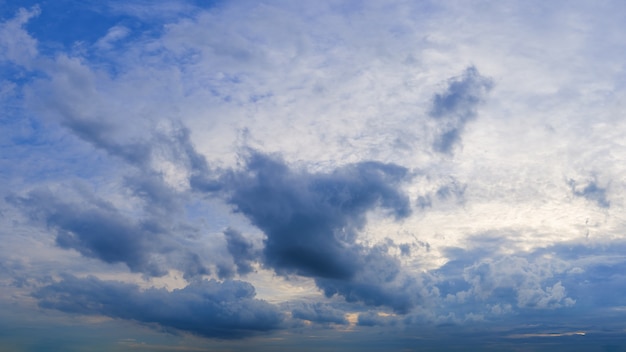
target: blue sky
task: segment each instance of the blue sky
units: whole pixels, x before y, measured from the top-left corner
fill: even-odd
[[[626,69],[623,59],[626,6],[620,1],[229,1],[0,1],[0,336],[0,350],[5,351],[252,351],[331,350],[442,351],[482,350],[491,351],[617,351],[626,349],[625,247]]]

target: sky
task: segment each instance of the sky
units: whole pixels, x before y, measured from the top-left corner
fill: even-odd
[[[562,351],[626,351],[626,41],[626,3],[622,1],[430,1],[130,0],[0,0],[0,351]]]

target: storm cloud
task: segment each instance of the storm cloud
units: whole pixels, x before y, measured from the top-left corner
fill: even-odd
[[[196,254],[179,247],[170,234],[175,230],[169,222],[159,217],[157,213],[145,218],[135,219],[125,215],[111,203],[89,195],[77,200],[64,200],[61,195],[44,188],[34,190],[23,196],[13,195],[8,197],[8,201],[22,209],[35,222],[40,222],[56,234],[56,244],[62,248],[75,250],[84,256],[99,259],[107,263],[125,263],[131,271],[153,276],[161,276],[166,274],[171,265],[167,259],[167,255],[182,251],[184,259],[173,266],[185,272],[186,277],[210,273]]]
[[[225,339],[240,338],[279,328],[283,319],[282,314],[272,305],[262,300],[256,299],[254,287],[247,282],[227,280],[221,283],[213,280],[204,280],[192,282],[184,288],[171,291],[153,288],[142,290],[136,285],[113,281],[103,281],[91,276],[83,279],[65,275],[62,281],[41,288],[33,294],[39,301],[39,305],[44,308],[85,315],[101,315],[116,318],[127,319],[145,323],[155,323],[164,328],[187,332],[207,337]]]
[[[396,219],[406,218],[411,212],[408,198],[401,190],[401,184],[410,178],[408,170],[400,166],[375,162],[366,162],[344,166],[328,173],[311,173],[301,170],[292,170],[280,159],[252,151],[247,157],[244,170],[231,172],[223,178],[226,200],[268,236],[264,241],[263,264],[283,275],[296,274],[315,278],[318,285],[329,296],[340,294],[350,301],[358,301],[375,305],[388,305],[401,310],[406,309],[403,294],[393,292],[385,285],[394,280],[399,270],[399,265],[395,259],[376,249],[370,249],[356,243],[358,231],[365,226],[367,212],[380,207]],[[365,273],[374,273],[373,278]]]
[[[259,254],[252,243],[248,240],[239,232],[231,228],[227,228],[224,232],[226,239],[228,252],[231,254],[235,264],[237,274],[244,275],[253,271],[252,264],[255,261],[259,259]]]

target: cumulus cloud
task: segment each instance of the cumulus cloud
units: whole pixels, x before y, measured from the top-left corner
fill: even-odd
[[[355,243],[357,231],[365,225],[367,212],[379,206],[387,210],[398,219],[411,214],[408,198],[397,188],[409,177],[408,170],[400,166],[373,162],[365,162],[346,166],[327,174],[318,174],[292,170],[280,159],[254,152],[247,157],[245,169],[240,172],[232,172],[224,177],[224,186],[228,203],[235,205],[235,210],[246,216],[267,235],[264,251],[264,259],[267,265],[284,274],[295,273],[302,275],[325,278],[350,279],[361,266],[359,249]]]
[[[557,282],[552,285],[546,285],[555,275],[560,273],[558,267],[554,267],[548,260],[540,260],[530,261],[526,258],[520,257],[509,257],[505,258],[499,258],[493,261],[480,262],[464,269],[464,279],[471,284],[473,294],[482,299],[487,299],[499,294],[510,295],[510,299],[514,297],[518,307],[529,308],[554,308],[573,305],[575,301],[567,296],[561,282]]]
[[[382,250],[364,247],[356,242],[358,232],[365,225],[367,212],[379,207],[387,210],[391,216],[400,219],[410,215],[410,203],[399,187],[411,176],[406,169],[397,165],[369,162],[347,165],[329,173],[309,173],[302,170],[292,170],[280,159],[252,151],[247,156],[243,170],[231,172],[222,178],[227,202],[233,205],[236,211],[244,215],[267,236],[264,242],[263,264],[284,275],[295,274],[312,277],[328,296],[340,294],[350,301],[358,301],[374,305],[387,305],[404,312],[411,304],[411,299],[405,294],[398,292],[388,284],[394,281],[399,271],[399,262]]]
[[[43,223],[47,228],[56,233],[56,244],[62,248],[75,250],[87,257],[96,258],[108,263],[125,263],[131,271],[153,276],[164,276],[170,267],[166,258],[169,253],[183,251],[186,259],[176,266],[187,275],[208,274],[208,269],[200,264],[197,255],[179,247],[172,237],[173,226],[158,215],[137,220],[125,215],[111,203],[97,198],[89,197],[76,201],[68,201],[46,189],[36,189],[23,196],[12,195],[8,198],[10,202],[19,207],[34,220]]]
[[[423,297],[416,278],[402,272],[402,268],[399,259],[388,254],[386,245],[378,245],[371,248],[362,248],[357,259],[360,266],[351,279],[347,280],[343,279],[319,277],[315,279],[316,284],[323,290],[326,296],[330,297],[336,294],[343,296],[347,302],[360,302],[374,307],[383,306],[388,307],[401,314],[408,313],[416,304],[420,304]]]
[[[565,273],[571,268],[566,260],[553,252],[539,251],[525,255],[502,255],[497,241],[491,248],[487,246],[468,251],[462,250],[450,250],[449,255],[451,259],[448,263],[432,273],[435,279],[432,283],[447,306],[458,306],[457,311],[469,314],[480,314],[483,310],[496,315],[512,313],[511,306],[520,310],[535,309],[553,309],[563,307],[572,307],[577,300],[569,295],[564,285]],[[465,309],[473,305],[482,307],[475,311]],[[474,244],[479,246],[486,241],[481,239]],[[568,280],[567,285],[572,285]]]
[[[154,289],[140,290],[138,286],[114,281],[103,281],[94,277],[80,278],[65,276],[62,281],[42,287],[34,293],[41,307],[77,314],[90,315],[98,315],[137,321],[143,323],[155,323],[162,327],[213,338],[229,339],[245,337],[279,328],[283,319],[282,314],[271,304],[255,298],[255,290],[249,283],[228,280],[221,283],[213,280],[196,281],[182,289],[177,289],[170,292],[164,289]]]

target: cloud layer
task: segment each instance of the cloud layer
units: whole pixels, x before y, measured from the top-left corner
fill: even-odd
[[[471,345],[483,336],[497,347],[512,339],[545,337],[574,338],[576,331],[619,333],[623,319],[624,215],[624,97],[623,33],[626,8],[622,3],[476,2],[470,6],[453,2],[304,2],[240,0],[228,2],[165,1],[158,5],[142,2],[8,4],[0,13],[0,243],[0,305],[39,317],[56,311],[62,324],[79,318],[96,331],[101,317],[114,318],[112,325],[141,326],[182,348],[244,349],[246,340],[268,350],[288,350],[310,336],[320,336],[317,347],[327,347],[356,335],[349,348],[385,346],[396,350],[434,347],[416,337],[429,336],[445,345],[450,326]],[[21,314],[14,313],[0,323],[12,326]]]
[[[163,327],[196,333],[203,336],[215,338],[239,338],[262,332],[266,332],[278,328],[283,318],[276,308],[264,301],[256,299],[254,289],[250,284],[239,281],[225,281],[221,283],[212,280],[195,282],[182,289],[169,292],[164,289],[151,289],[142,291],[135,285],[111,281],[102,281],[92,277],[81,279],[69,276],[57,283],[46,286],[33,294],[39,299],[41,307],[55,309],[70,313],[106,316],[133,320],[144,323],[156,323]]]

